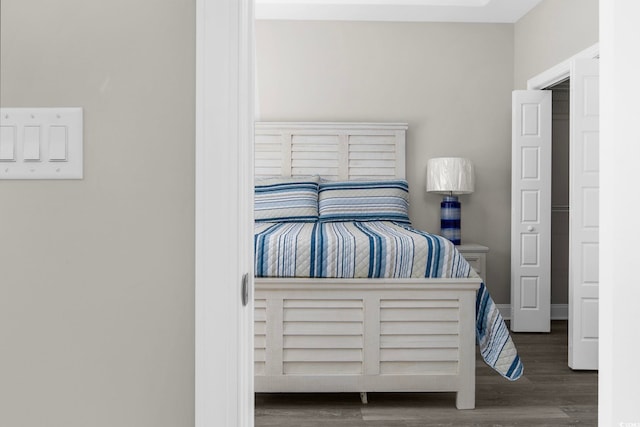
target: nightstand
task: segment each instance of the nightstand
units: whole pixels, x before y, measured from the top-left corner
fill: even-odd
[[[489,248],[480,244],[470,243],[464,243],[460,245],[456,245],[457,249],[483,280],[485,280],[486,268],[486,254],[489,250]]]

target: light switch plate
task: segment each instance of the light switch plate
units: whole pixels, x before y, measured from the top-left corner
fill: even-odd
[[[83,108],[0,108],[0,168],[0,179],[83,179]]]

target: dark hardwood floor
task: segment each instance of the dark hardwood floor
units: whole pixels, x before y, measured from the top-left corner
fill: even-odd
[[[368,393],[369,404],[362,405],[358,394],[256,394],[255,426],[309,427],[376,426],[383,427],[457,426],[597,426],[597,371],[573,371],[567,367],[567,321],[553,321],[551,334],[512,334],[525,368],[524,376],[516,382],[509,382],[489,368],[477,357],[476,409],[463,411],[455,409],[455,393]]]

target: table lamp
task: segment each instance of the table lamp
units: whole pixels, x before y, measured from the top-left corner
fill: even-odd
[[[461,206],[457,196],[463,194],[468,194],[474,192],[474,168],[472,162],[468,159],[456,157],[442,157],[429,159],[427,165],[426,192],[432,192],[439,193],[444,195],[441,205],[441,235],[445,237],[458,246],[461,242]]]

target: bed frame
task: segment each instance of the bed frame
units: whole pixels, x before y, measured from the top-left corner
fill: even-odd
[[[367,392],[456,392],[456,406],[460,409],[474,409],[475,402],[475,298],[481,279],[304,279],[256,278],[254,295],[255,313],[255,392],[359,392],[363,402],[367,401]],[[318,174],[329,179],[405,178],[405,144],[406,124],[338,123],[272,123],[258,122],[255,129],[255,176],[298,176]]]

